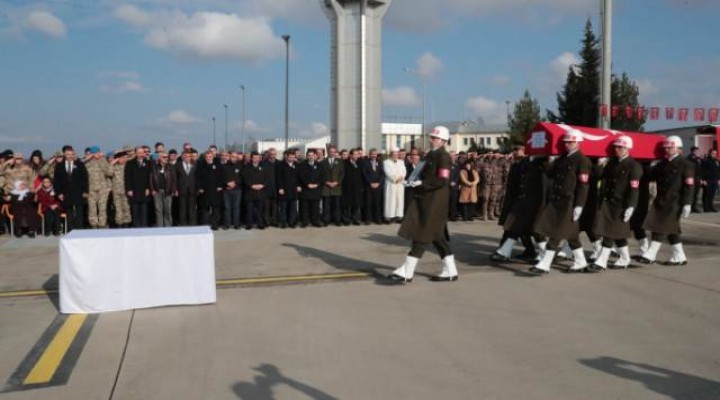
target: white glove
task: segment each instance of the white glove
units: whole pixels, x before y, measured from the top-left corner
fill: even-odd
[[[573,210],[573,222],[577,222],[580,218],[582,214],[583,208],[581,207],[575,207]]]
[[[419,180],[415,180],[417,181],[414,181],[410,183],[410,187],[414,187],[413,188],[421,185],[422,183],[423,182]]]
[[[681,213],[682,218],[687,218],[690,216],[691,210],[691,205],[684,205],[682,211],[682,215]]]
[[[634,208],[633,207],[629,207],[625,210],[624,214],[623,221],[627,223],[631,218],[634,212]]]

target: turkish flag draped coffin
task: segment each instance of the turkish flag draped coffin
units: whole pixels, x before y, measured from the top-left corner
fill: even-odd
[[[634,146],[630,153],[632,157],[642,160],[650,160],[664,157],[662,145],[665,140],[665,136],[657,134],[619,131],[544,122],[540,122],[528,133],[526,141],[526,150],[529,155],[559,155],[562,151],[562,138],[568,131],[576,131],[582,134],[583,140],[580,144],[580,148],[587,157],[607,157],[611,155],[612,144],[618,137],[625,135],[633,138]]]

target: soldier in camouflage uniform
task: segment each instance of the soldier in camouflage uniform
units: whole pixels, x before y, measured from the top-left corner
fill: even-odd
[[[505,195],[510,167],[512,163],[509,157],[497,152],[495,160],[498,166],[497,170],[499,183],[497,187],[496,205],[495,206],[494,215],[499,218],[502,212]]]
[[[480,183],[479,187],[480,195],[480,220],[495,220],[495,210],[496,206],[498,189],[500,185],[499,179],[498,166],[494,159],[494,154],[488,153],[480,159],[478,166],[478,170],[480,177]]]
[[[115,158],[111,161],[112,179],[112,186],[113,202],[115,209],[115,224],[121,227],[128,226],[132,220],[127,196],[125,190],[125,183],[124,174],[125,168],[128,158],[128,152],[124,150],[115,154]]]
[[[89,189],[88,198],[88,219],[91,228],[107,228],[107,203],[111,187],[109,179],[113,177],[113,173],[109,164],[100,150],[97,146],[90,147],[91,158],[85,164],[88,175],[88,185]]]

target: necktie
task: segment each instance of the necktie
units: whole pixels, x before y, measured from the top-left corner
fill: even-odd
[[[68,174],[71,174],[72,172],[72,162],[68,162],[67,165],[67,170]]]

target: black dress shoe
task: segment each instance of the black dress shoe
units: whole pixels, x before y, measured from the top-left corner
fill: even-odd
[[[592,264],[585,268],[586,272],[591,273],[595,273],[602,272],[604,268],[595,264]]]
[[[567,273],[571,274],[578,273],[582,273],[587,271],[589,267],[583,267],[585,268],[577,269],[568,268],[564,271]]]
[[[252,226],[249,225],[244,228],[247,230],[252,230]]]
[[[529,272],[538,275],[545,275],[549,274],[549,271],[546,271],[538,268],[532,267],[527,271]]]
[[[655,263],[655,261],[653,260],[648,259],[642,256],[640,256],[636,258],[636,260],[637,262],[648,265]]]
[[[449,282],[458,281],[459,277],[458,275],[455,275],[453,276],[446,277],[434,276],[429,279],[434,282]]]
[[[490,257],[491,260],[497,262],[501,262],[508,261],[511,259],[509,258],[496,252],[494,252]]]
[[[668,266],[682,266],[687,265],[687,261],[678,262],[672,261],[668,261],[664,263],[663,264],[663,265]]]
[[[412,278],[408,279],[396,274],[392,274],[385,277],[386,279],[395,284],[403,284],[412,282]]]

